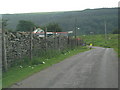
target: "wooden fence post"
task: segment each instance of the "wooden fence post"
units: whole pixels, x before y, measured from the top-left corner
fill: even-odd
[[[30,35],[30,60],[32,60],[32,53],[33,41],[32,43],[33,37],[32,30],[31,28]]]
[[[45,44],[45,53],[47,50],[47,29],[46,27],[44,32]]]
[[[3,64],[3,68],[6,72],[8,70],[8,66],[7,65],[9,64],[7,64],[6,51],[6,47],[5,36],[4,27],[2,25],[2,58]]]
[[[57,46],[59,53],[60,51],[60,36],[58,36],[57,39],[58,43],[57,41]]]
[[[70,44],[69,46],[70,42],[70,37],[68,35],[68,41],[67,45],[69,48]]]

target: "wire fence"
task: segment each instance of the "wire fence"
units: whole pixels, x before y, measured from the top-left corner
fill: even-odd
[[[32,60],[32,64],[37,64],[42,62],[38,61],[35,61],[35,58],[45,59],[49,59],[56,56],[60,54],[63,54],[68,51],[75,48],[75,47],[80,46],[83,44],[83,41],[79,39],[76,39],[72,37],[66,36],[59,36],[43,37],[42,38],[30,32],[3,32],[2,35],[2,63],[3,71],[6,71],[10,68],[18,65],[22,65],[31,63]]]

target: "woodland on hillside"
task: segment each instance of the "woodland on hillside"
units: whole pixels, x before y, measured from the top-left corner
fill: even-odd
[[[15,14],[5,14],[3,15],[3,19],[9,20],[8,21],[7,29],[13,31],[15,31],[18,24],[20,20],[25,20],[33,22],[36,25],[41,27],[46,26],[50,23],[56,23],[61,27],[62,31],[74,31],[76,27],[78,27],[81,29],[77,30],[77,32],[78,35],[83,34],[90,34],[90,32],[94,32],[94,34],[102,34],[104,33],[104,29],[105,23],[103,22],[106,22],[107,29],[107,33],[111,33],[118,28],[118,8],[102,8],[98,9],[88,9],[81,11],[76,11],[60,12],[54,12],[38,13],[31,13]]]

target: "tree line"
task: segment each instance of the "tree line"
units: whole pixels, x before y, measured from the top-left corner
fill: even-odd
[[[89,34],[91,32],[95,32],[97,34],[103,34],[104,32],[104,21],[106,21],[107,25],[107,33],[112,33],[112,31],[118,27],[118,8],[102,8],[98,9],[88,9],[81,11],[77,11],[61,12],[57,12],[35,13],[18,14],[7,14],[3,15],[3,19],[8,19],[8,24],[7,28],[13,30],[11,31],[15,31],[16,29],[16,27],[20,20],[22,20],[31,21],[35,23],[35,25],[40,26],[46,26],[51,23],[54,22],[56,22],[62,29],[62,31],[74,31],[75,27],[75,18],[77,19],[76,23],[76,27],[78,27],[81,29],[77,30],[77,32],[78,35],[83,34]]]
[[[44,30],[45,30],[46,27],[47,29],[47,31],[50,32],[61,32],[62,30],[62,29],[59,25],[58,23],[53,22],[43,26],[38,26],[33,23],[34,22],[24,20],[20,20],[16,28],[16,31],[27,31],[25,32],[29,31],[33,30],[32,31],[36,28],[40,28]]]
[[[32,30],[32,31],[36,28],[40,28],[44,30],[47,28],[47,31],[50,32],[62,32],[62,29],[58,23],[52,22],[46,25],[42,26],[35,25],[32,21],[22,20],[21,19],[16,27],[16,31],[23,31],[28,32]],[[118,28],[114,28],[116,29],[113,29],[111,33],[114,34],[120,34],[120,30]],[[4,28],[9,24],[7,22],[9,21],[5,19],[6,20],[2,20],[2,25]],[[86,33],[89,33],[89,31],[86,31]]]

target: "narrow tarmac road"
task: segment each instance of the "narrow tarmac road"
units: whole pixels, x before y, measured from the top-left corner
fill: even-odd
[[[116,54],[112,48],[107,48],[95,47],[95,49],[90,50],[76,55],[69,58],[63,61],[48,68],[40,72],[35,74],[20,82],[18,82],[18,85],[14,85],[10,88],[118,88],[118,59]]]

